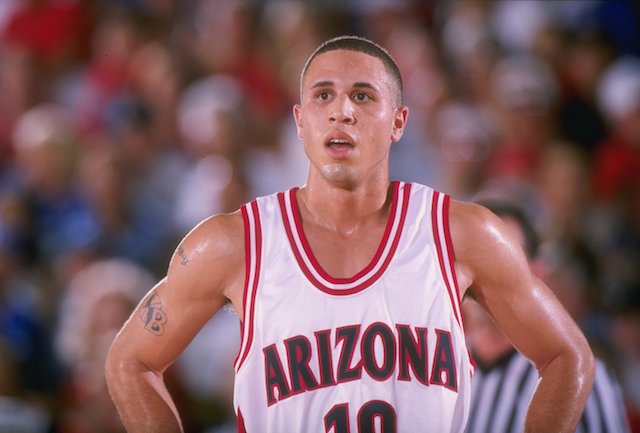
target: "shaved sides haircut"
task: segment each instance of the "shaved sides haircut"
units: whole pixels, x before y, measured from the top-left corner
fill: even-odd
[[[303,67],[300,79],[300,94],[302,100],[303,88],[303,83],[310,65],[317,56],[323,53],[338,50],[347,50],[363,53],[379,59],[383,62],[386,70],[392,79],[392,90],[394,94],[394,101],[397,107],[402,107],[402,99],[403,85],[401,73],[397,64],[386,49],[372,41],[362,37],[356,36],[339,36],[325,42],[316,49],[310,56]]]

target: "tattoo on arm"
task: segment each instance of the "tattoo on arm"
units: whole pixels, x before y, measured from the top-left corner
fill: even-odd
[[[156,290],[154,290],[149,296],[142,306],[141,318],[144,323],[144,328],[158,336],[163,335],[164,331],[164,326],[167,321],[166,315],[162,309],[162,305],[161,300]]]
[[[180,263],[184,266],[186,266],[189,261],[189,259],[184,250],[183,246],[181,245],[180,245],[177,250],[177,254],[179,255],[180,259]]]

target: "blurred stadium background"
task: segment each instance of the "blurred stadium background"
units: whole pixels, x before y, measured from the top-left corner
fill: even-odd
[[[640,14],[638,2],[620,0],[566,1],[262,0],[0,0],[0,432],[113,433],[123,432],[105,387],[102,370],[103,357],[115,333],[144,292],[163,274],[176,242],[196,223],[211,213],[231,211],[249,199],[304,183],[307,165],[289,110],[298,99],[299,71],[310,52],[326,38],[346,33],[366,36],[388,48],[403,70],[410,120],[404,139],[392,148],[391,171],[393,178],[426,183],[459,199],[496,198],[518,203],[535,223],[542,240],[536,271],[552,287],[587,335],[596,353],[605,359],[620,378],[634,432],[640,431]],[[169,372],[167,380],[181,410],[188,433],[235,431],[231,402],[231,364],[237,350],[238,324],[232,313],[224,311],[214,319]]]

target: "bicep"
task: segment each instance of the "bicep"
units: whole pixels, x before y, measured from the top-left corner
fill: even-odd
[[[581,337],[579,329],[555,296],[542,281],[531,275],[529,270],[523,270],[528,274],[493,282],[485,285],[479,284],[472,288],[473,295],[495,321],[499,327],[516,348],[520,352],[532,361],[538,369],[542,369],[556,357],[564,352],[569,348],[573,339]],[[507,276],[508,272],[504,272],[502,276]]]
[[[139,303],[122,329],[117,339],[118,349],[125,358],[129,359],[154,372],[162,373],[183,351],[199,331],[216,312],[224,306],[225,298],[211,299],[207,302],[195,302],[191,299],[187,289],[175,283],[169,285],[167,277],[152,288]]]
[[[464,267],[470,270],[472,281],[468,293],[479,302],[492,317],[503,332],[520,352],[531,360],[540,370],[557,356],[572,350],[575,341],[582,341],[582,333],[550,289],[532,273],[526,257],[520,246],[500,219],[487,211],[473,209],[478,213],[470,220],[464,220],[465,226],[471,228],[464,232],[464,243],[460,242],[460,259]]]
[[[197,229],[186,237],[177,248],[171,260],[166,277],[153,287],[139,303],[122,329],[114,345],[121,358],[136,362],[145,369],[161,373],[178,357],[205,324],[229,301],[228,296],[230,292],[237,293],[236,287],[241,279],[243,268],[242,239],[234,231],[235,224],[230,225],[223,220],[222,222],[213,221]]]

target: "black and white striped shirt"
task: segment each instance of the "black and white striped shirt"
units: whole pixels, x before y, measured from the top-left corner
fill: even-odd
[[[489,369],[478,367],[472,379],[471,411],[465,433],[521,433],[524,429],[524,421],[529,403],[538,381],[537,369],[523,356],[514,350]],[[575,433],[629,433],[630,430],[624,408],[620,385],[617,380],[600,359],[596,361],[596,373],[593,389],[586,403],[584,412]]]

